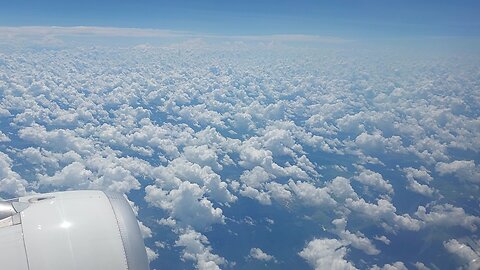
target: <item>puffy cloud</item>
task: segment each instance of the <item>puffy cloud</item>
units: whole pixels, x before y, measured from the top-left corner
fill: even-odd
[[[257,141],[256,138],[250,138],[250,139],[234,147],[237,153],[238,152],[240,159],[238,162],[238,164],[247,169],[251,169],[255,167],[261,167],[267,172],[271,174],[276,177],[290,177],[296,179],[309,179],[308,174],[298,166],[294,165],[283,167],[274,162],[274,157],[272,151],[263,149],[260,142]]]
[[[298,154],[304,153],[303,146],[311,147],[315,149],[319,149],[326,152],[332,152],[328,144],[329,143],[324,137],[316,135],[309,131],[303,126],[297,125],[295,121],[291,120],[282,120],[278,121],[270,122],[268,126],[265,128],[264,132],[269,132],[277,130],[281,131],[283,139],[280,143]],[[265,139],[265,134],[263,137],[259,137],[263,140]],[[283,149],[288,152],[290,152],[290,150]]]
[[[204,191],[196,184],[185,181],[180,184],[178,188],[167,191],[152,185],[145,187],[146,195],[145,200],[153,205],[169,211],[171,216],[176,219],[180,220],[183,224],[188,225],[201,230],[208,228],[211,224],[218,223],[224,223],[224,218],[222,210],[214,207],[211,201],[204,197]]]
[[[415,266],[417,270],[430,270],[430,268],[425,265],[425,264],[421,262],[417,262],[413,265]]]
[[[414,180],[409,180],[407,188],[412,191],[423,195],[425,196],[432,197],[435,192],[435,189],[425,184],[421,184],[418,182]]]
[[[142,234],[142,236],[144,239],[147,238],[151,238],[153,236],[152,231],[151,229],[143,224],[144,223],[140,221],[138,222],[140,230]]]
[[[127,193],[134,189],[140,189],[140,183],[136,177],[143,177],[149,174],[148,169],[138,159],[132,158],[118,158],[112,153],[105,153],[105,156],[97,155],[90,156],[85,160],[76,161],[75,164],[76,168],[81,169],[79,163],[92,173],[92,175],[88,177],[89,181],[85,182],[87,180],[79,180],[79,184],[74,187],[81,188],[79,187],[94,189],[108,190],[121,193]],[[44,176],[39,178],[40,182],[45,181]],[[59,173],[59,177],[64,176]]]
[[[419,169],[411,168],[413,167],[409,167],[403,169],[407,179],[408,184],[407,189],[425,196],[432,197],[436,190],[428,185],[428,183],[433,180],[428,171],[423,167]],[[420,184],[417,180],[421,181],[426,184]]]
[[[207,237],[193,230],[189,229],[182,233],[176,241],[174,245],[184,248],[182,256],[182,259],[194,261],[197,269],[202,270],[221,270],[220,266],[225,264],[228,262],[223,258],[216,254],[212,253],[212,249],[209,244]]]
[[[383,236],[375,236],[374,239],[375,239],[382,242],[387,245],[389,245],[391,241],[385,236],[381,235]]]
[[[364,199],[354,200],[349,197],[346,201],[346,206],[353,211],[361,215],[366,216],[370,218],[374,221],[384,221],[395,228],[417,231],[421,228],[422,224],[419,220],[412,218],[409,214],[397,215],[395,206],[390,202],[384,199],[378,199],[377,204],[367,203]]]
[[[178,112],[179,118],[195,126],[200,127],[212,126],[214,127],[225,128],[225,125],[223,121],[223,115],[215,111],[207,109],[204,103],[199,105],[189,106],[183,106]]]
[[[450,163],[440,162],[436,165],[435,170],[441,175],[446,175],[451,174],[455,175],[458,179],[472,182],[476,183],[480,183],[480,168],[477,167],[474,160],[456,160]]]
[[[300,201],[307,205],[312,206],[333,206],[337,204],[331,197],[328,192],[328,188],[326,187],[322,188],[318,188],[311,184],[310,183],[297,181],[297,182],[290,180],[288,183],[288,185],[293,192]]]
[[[283,168],[283,169],[285,176],[287,176],[294,179],[304,180],[308,180],[309,178],[308,174],[304,172],[301,168],[295,165],[294,165]]]
[[[90,140],[77,136],[74,131],[63,129],[57,129],[49,131],[43,126],[37,125],[32,125],[34,126],[24,128],[18,131],[19,137],[25,140],[27,140],[42,146],[48,149],[59,152],[67,152],[72,150],[82,155],[95,153],[95,147],[94,143]]]
[[[359,232],[355,233],[351,233],[350,231],[346,230],[346,226],[347,222],[345,218],[337,219],[332,221],[336,228],[334,231],[343,241],[364,252],[369,255],[377,255],[381,252],[373,244],[369,239]]]
[[[275,129],[269,128],[266,132],[261,139],[262,143],[266,149],[270,150],[273,154],[278,156],[285,155],[294,156],[295,154],[292,148],[297,148],[301,146],[295,146],[295,142],[289,131],[284,129]]]
[[[265,185],[266,190],[267,190],[269,195],[274,199],[281,202],[287,202],[291,200],[292,196],[292,194],[290,190],[289,191],[289,186],[285,184],[280,184],[276,182],[270,182]]]
[[[370,170],[362,168],[359,175],[355,176],[354,179],[359,182],[363,184],[371,187],[377,190],[386,192],[390,194],[394,193],[392,185],[388,182],[389,181],[383,179],[382,175],[376,172],[374,172]]]
[[[252,170],[248,171],[244,171],[240,177],[240,180],[247,185],[254,188],[258,188],[262,186],[263,183],[268,181],[271,179],[271,175],[266,172],[262,167],[257,166],[252,169]]]
[[[4,143],[5,142],[10,142],[11,140],[9,137],[0,130],[0,142]]]
[[[173,125],[170,123],[165,123],[161,125],[157,125],[148,119],[143,118],[138,124],[142,125],[131,130],[130,129],[124,130],[124,126],[113,126],[111,134],[107,134],[106,137],[122,145],[126,145],[130,142],[133,146],[140,147],[145,147],[147,146],[152,149],[157,150],[168,158],[177,158],[180,154],[179,147],[186,145],[191,141],[194,131],[185,124]],[[103,135],[104,129],[102,128],[97,132]],[[131,132],[124,136],[118,133]]]
[[[270,261],[276,262],[276,261],[275,257],[266,253],[259,248],[251,248],[250,251],[249,256],[250,258],[258,260],[267,262]]]
[[[97,178],[93,179],[90,187],[96,189],[101,189],[106,188],[109,190],[114,191],[120,193],[124,193],[128,192],[133,189],[140,189],[140,184],[136,178],[132,176],[131,172],[120,166],[109,166],[107,167],[103,167],[98,170]]]
[[[148,247],[146,247],[146,250],[148,261],[151,262],[155,260],[159,257],[159,254],[155,252],[155,251]]]
[[[336,123],[340,131],[344,132],[348,134],[356,134],[364,132],[368,129],[370,129],[373,127],[377,128],[383,131],[390,132],[394,129],[394,124],[397,119],[396,115],[392,112],[384,111],[380,112],[376,111],[361,111],[354,114],[348,114],[336,120]]]
[[[57,172],[52,176],[44,175],[38,175],[40,185],[48,185],[66,187],[84,188],[88,188],[91,183],[93,173],[89,170],[81,163],[77,162],[74,162],[64,167],[61,171]]]
[[[265,163],[267,158],[272,156],[272,155],[271,151],[266,150],[262,149],[258,149],[253,146],[247,144],[243,144],[239,150],[240,150],[240,161],[238,162],[241,166],[245,168],[250,169],[256,166],[261,165]]]
[[[436,190],[428,185],[429,182],[433,180],[428,171],[422,166],[419,170],[411,167],[404,168],[401,170],[405,173],[407,180],[408,184],[406,188],[416,193],[421,194],[428,197],[432,197],[436,192]],[[417,180],[418,180],[426,184],[419,183]]]
[[[342,200],[344,201],[345,199],[350,198],[355,200],[358,199],[358,196],[352,187],[349,180],[343,177],[337,176],[327,185],[330,193],[337,199]]]
[[[253,129],[255,126],[255,124],[252,120],[252,119],[251,115],[246,113],[240,112],[236,113],[232,116],[233,125],[238,129],[245,130],[248,130],[246,131]]]
[[[400,136],[394,136],[386,138],[380,133],[378,132],[371,134],[364,132],[356,137],[355,142],[357,146],[364,150],[368,152],[389,152],[402,153],[406,151],[402,144],[402,140]]]
[[[11,169],[13,161],[11,159],[6,153],[0,152],[0,191],[7,193],[11,195],[22,196],[26,194],[26,189],[28,185],[26,180],[22,179],[20,175]]]
[[[240,189],[240,194],[243,196],[248,197],[252,199],[255,199],[262,204],[266,205],[270,205],[271,203],[271,199],[269,194],[263,191],[260,191],[254,188],[247,186],[243,186],[241,190]]]
[[[134,157],[119,157],[119,158],[111,156],[106,159],[109,160],[117,166],[120,166],[129,171],[131,175],[137,178],[152,178],[153,176],[153,166],[145,160]],[[92,162],[96,159],[91,159]]]
[[[315,239],[311,241],[307,244],[307,246],[298,254],[317,270],[325,269],[340,270],[352,270],[357,269],[353,264],[345,259],[345,257],[347,254],[347,248],[343,245],[341,241],[334,239]]]
[[[402,169],[405,173],[407,178],[412,179],[419,180],[425,183],[427,183],[433,180],[433,178],[429,173],[429,172],[426,168],[422,167],[419,169],[417,169],[410,167]]]
[[[424,206],[419,206],[415,214],[421,220],[428,226],[450,227],[453,226],[461,226],[473,232],[477,230],[477,224],[480,224],[480,217],[469,215],[465,212],[463,208],[457,207],[450,204],[446,204],[442,205],[436,205],[430,208],[428,212]]]
[[[239,144],[241,142],[238,140],[225,137],[221,134],[213,127],[207,126],[207,127],[195,133],[191,143],[193,143],[196,145],[203,145],[203,144],[211,146],[215,148],[221,148],[223,147],[229,150]],[[185,130],[188,127],[184,127]]]
[[[375,265],[369,270],[408,270],[408,269],[404,264],[403,262],[397,262],[390,264],[386,264],[382,267],[377,267],[379,266]]]
[[[297,166],[298,166],[305,171],[315,176],[319,176],[319,175],[316,171],[316,166],[304,155],[301,156],[301,157],[297,159]]]
[[[7,109],[0,107],[0,117],[6,117],[11,116],[11,114]]]
[[[419,157],[423,161],[428,164],[435,164],[436,162],[445,161],[449,159],[447,152],[447,145],[440,141],[430,137],[422,137],[422,139],[417,139],[414,145],[410,145],[407,150]]]
[[[22,157],[28,161],[29,162],[33,164],[39,165],[48,164],[51,166],[58,167],[58,163],[59,161],[55,158],[50,156],[50,157],[46,155],[44,150],[42,151],[38,148],[29,147],[24,149],[20,152],[16,154],[21,157]]]
[[[198,164],[202,166],[208,166],[217,171],[222,170],[222,166],[218,162],[218,157],[214,150],[210,149],[207,145],[203,145],[199,146],[188,146],[183,149],[185,158],[191,162]]]
[[[336,134],[338,130],[338,128],[328,123],[326,118],[323,114],[317,113],[319,114],[314,114],[309,116],[309,117],[305,123],[308,128],[313,131],[317,134],[330,135]],[[327,145],[323,145],[322,149],[326,152],[330,152],[327,150],[330,150]]]
[[[472,249],[472,248],[465,244],[460,243],[458,240],[454,239],[450,239],[450,240],[444,242],[443,244],[445,248],[449,252],[453,254],[454,254],[460,258],[465,266],[464,270],[465,269],[471,270],[475,270],[480,268],[480,255]]]
[[[164,188],[171,189],[177,187],[180,182],[187,181],[195,183],[202,187],[209,196],[211,198],[219,202],[232,202],[236,200],[236,198],[228,189],[228,184],[220,179],[220,176],[216,173],[208,166],[203,167],[195,163],[190,162],[184,158],[180,157],[170,162],[167,167],[163,167],[163,166],[153,169],[152,174],[156,179],[157,184],[162,186]]]
[[[39,167],[44,166],[54,169],[58,169],[60,165],[64,165],[69,164],[76,161],[81,163],[82,157],[74,151],[70,151],[63,153],[58,153],[49,151],[42,148],[37,148],[29,147],[24,149],[17,153],[17,156],[24,158],[27,161],[35,166],[39,165]]]

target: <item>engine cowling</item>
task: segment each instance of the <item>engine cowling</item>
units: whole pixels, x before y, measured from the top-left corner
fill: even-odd
[[[0,202],[0,253],[1,269],[22,270],[66,270],[70,269],[81,270],[148,270],[149,266],[144,244],[136,218],[129,204],[121,194],[107,193],[100,191],[67,191],[22,197],[14,200]]]

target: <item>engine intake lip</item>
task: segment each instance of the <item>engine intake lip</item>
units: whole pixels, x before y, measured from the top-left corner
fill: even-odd
[[[125,198],[121,194],[110,192],[104,192],[111,204],[116,218],[123,244],[128,267],[129,270],[145,270],[150,269],[142,235],[135,215],[130,205]]]
[[[11,202],[0,201],[0,220],[10,217],[17,213]]]

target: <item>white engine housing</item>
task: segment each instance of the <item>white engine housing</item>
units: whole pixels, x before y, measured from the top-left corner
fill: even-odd
[[[97,191],[67,191],[23,197],[0,203],[0,268],[12,270],[70,270],[149,270],[148,262],[144,244],[136,218],[129,204],[122,195]]]

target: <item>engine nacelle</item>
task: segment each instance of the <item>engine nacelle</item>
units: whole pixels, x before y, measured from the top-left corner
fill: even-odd
[[[148,270],[149,266],[144,244],[136,218],[129,204],[122,195],[118,194],[99,191],[67,191],[22,197],[14,200],[0,202],[0,269],[19,270]]]

